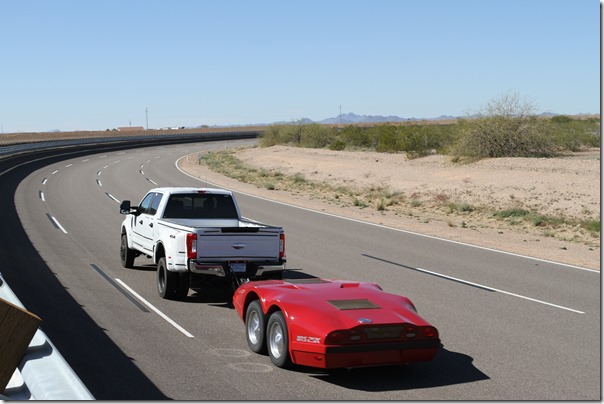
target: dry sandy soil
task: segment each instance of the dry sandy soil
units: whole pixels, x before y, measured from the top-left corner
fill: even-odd
[[[362,208],[328,195],[315,195],[293,190],[274,189],[242,183],[211,171],[206,166],[197,164],[197,153],[179,163],[183,169],[193,175],[220,186],[320,211],[419,233],[577,266],[600,269],[600,238],[574,225],[554,230],[529,224],[510,224],[506,220],[496,219],[482,208],[497,209],[521,208],[549,215],[580,219],[600,219],[600,151],[596,150],[561,158],[536,159],[514,158],[488,159],[468,164],[453,164],[447,156],[436,155],[410,160],[403,154],[339,151],[274,146],[267,148],[250,148],[237,150],[235,156],[247,165],[289,175],[301,175],[308,181],[325,182],[357,189],[379,188],[402,194],[408,203],[378,211],[372,204]],[[443,202],[477,207],[473,212],[448,212]]]

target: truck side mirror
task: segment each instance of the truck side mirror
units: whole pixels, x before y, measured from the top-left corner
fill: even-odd
[[[129,200],[125,200],[121,203],[120,208],[120,214],[126,215],[131,213],[131,203]]]

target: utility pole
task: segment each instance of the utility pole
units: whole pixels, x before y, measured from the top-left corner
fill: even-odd
[[[149,129],[148,124],[148,108],[145,108],[146,118],[146,130],[148,130]]]
[[[343,106],[339,105],[339,112],[340,110],[339,117],[339,122],[341,126],[342,124],[342,107]]]

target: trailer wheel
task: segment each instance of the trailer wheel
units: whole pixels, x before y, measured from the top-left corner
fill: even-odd
[[[135,250],[128,248],[128,240],[126,234],[122,234],[121,238],[120,253],[121,263],[124,268],[133,268],[133,265],[135,257]]]
[[[267,340],[269,357],[275,366],[282,368],[286,368],[290,367],[292,363],[289,353],[289,345],[287,325],[284,317],[281,311],[275,311],[269,318],[267,328]]]
[[[251,302],[246,311],[245,323],[246,327],[246,337],[249,348],[256,353],[266,353],[265,330],[265,317],[259,300],[255,300]]]
[[[167,270],[167,266],[165,262],[165,258],[163,257],[159,259],[157,266],[157,282],[158,292],[161,297],[167,299],[172,299],[176,297],[178,284],[179,282],[178,273],[172,272]]]

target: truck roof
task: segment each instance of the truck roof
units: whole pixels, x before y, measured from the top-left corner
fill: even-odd
[[[232,192],[224,189],[212,188],[205,188],[183,187],[161,187],[159,188],[155,188],[150,190],[149,192],[160,192],[170,194],[175,194],[198,193],[224,194],[232,195]]]

